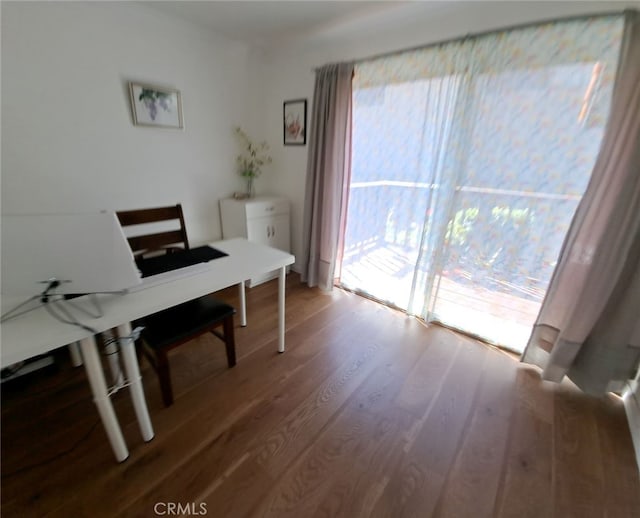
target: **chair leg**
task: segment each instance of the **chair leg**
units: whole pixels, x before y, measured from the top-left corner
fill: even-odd
[[[233,316],[230,316],[224,320],[223,325],[224,339],[225,345],[228,364],[229,369],[230,368],[236,365],[235,341],[234,330]]]
[[[156,351],[156,358],[157,360],[156,369],[158,376],[164,405],[167,407],[171,406],[173,402],[173,397],[169,366],[167,354],[165,351]]]

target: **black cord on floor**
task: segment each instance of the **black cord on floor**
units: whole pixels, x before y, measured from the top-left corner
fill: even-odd
[[[12,384],[16,384],[15,388],[9,385],[2,389],[13,396],[18,391],[22,392],[18,396],[21,400],[26,399],[33,399],[54,393],[75,383],[86,383],[86,379],[79,379],[77,374],[73,379],[74,370],[63,370],[58,366],[54,355],[54,361],[53,365],[56,371],[45,375],[50,379],[39,379],[34,382],[25,381],[20,378],[9,380],[4,383]],[[59,378],[65,375],[65,378],[50,385],[46,383],[57,377]],[[29,387],[43,385],[46,387],[39,390],[34,390]],[[28,378],[31,374],[36,375],[36,372],[32,372],[26,375]],[[45,366],[42,371],[52,367],[50,366]]]
[[[81,444],[88,439],[91,434],[102,420],[97,419],[85,434],[80,438],[71,446],[67,449],[43,461],[28,465],[8,473],[3,473],[0,478],[5,479],[15,476],[35,468],[41,467],[51,463],[64,456],[72,452]]]

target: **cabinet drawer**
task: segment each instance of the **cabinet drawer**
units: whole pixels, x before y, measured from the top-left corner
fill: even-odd
[[[281,200],[268,200],[251,202],[246,204],[246,215],[247,219],[269,216],[279,214],[285,214],[289,213],[289,202],[283,199]]]

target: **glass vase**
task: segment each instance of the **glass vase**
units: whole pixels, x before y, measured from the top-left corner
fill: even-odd
[[[246,194],[248,198],[253,198],[254,196],[254,177],[248,175],[247,179],[246,190]]]

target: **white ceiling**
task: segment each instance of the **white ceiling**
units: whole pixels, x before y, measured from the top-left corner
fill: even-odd
[[[326,1],[309,0],[285,1],[262,0],[252,1],[241,0],[223,1],[213,1],[150,1],[143,4],[164,12],[207,27],[227,37],[261,46],[270,46],[304,37],[346,22],[352,22],[371,15],[378,16],[384,13],[404,8],[415,3],[401,0],[389,1],[378,0],[370,1]]]
[[[157,1],[141,1],[143,5],[162,11],[166,14],[198,24],[226,37],[264,48],[293,47],[294,42],[299,49],[303,44],[312,45],[325,41],[335,41],[351,38],[376,38],[384,30],[429,22],[430,34],[435,40],[453,36],[437,33],[448,17],[448,24],[459,26],[455,36],[477,29],[474,18],[479,14],[511,12],[502,21],[494,24],[486,22],[484,29],[501,27],[504,23],[517,24],[537,19],[610,10],[621,10],[625,7],[640,7],[640,0],[568,0],[422,0],[418,1],[396,0],[202,0],[190,1]]]

